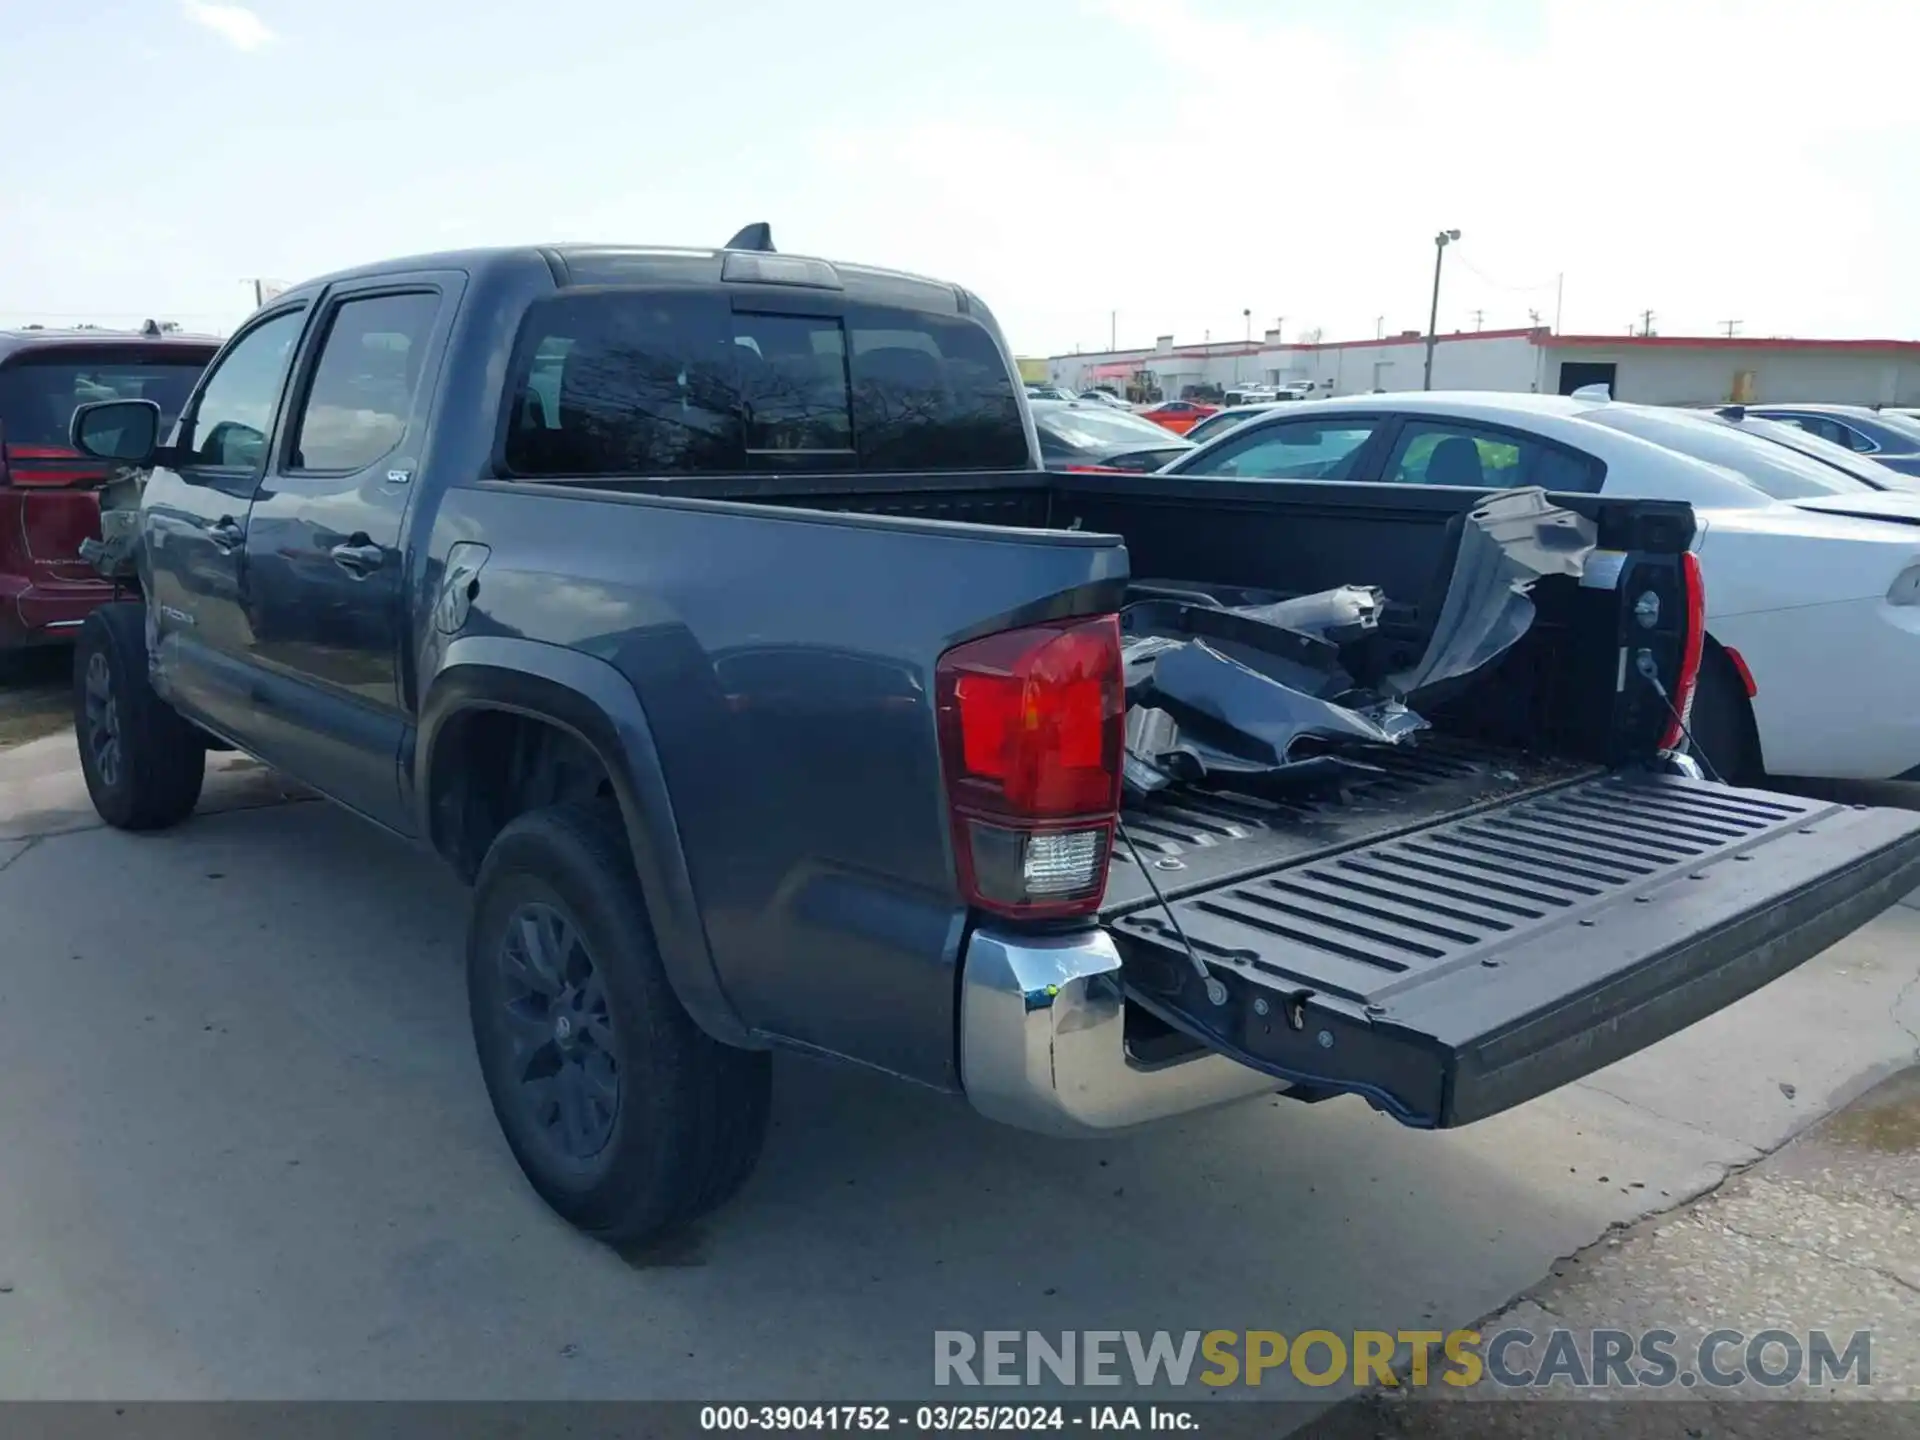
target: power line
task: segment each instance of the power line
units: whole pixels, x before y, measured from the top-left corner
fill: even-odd
[[[1480,271],[1469,262],[1462,258],[1456,261],[1484,283],[1496,289],[1517,293],[1536,292],[1555,287],[1559,282],[1558,276],[1536,285],[1510,285],[1496,280]]]

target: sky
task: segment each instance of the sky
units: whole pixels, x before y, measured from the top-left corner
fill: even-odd
[[[1555,323],[1566,333],[1625,333],[1649,309],[1657,332],[1920,339],[1919,7],[1881,0],[690,0],[100,0],[0,0],[0,324],[166,320],[226,332],[252,308],[251,278],[290,282],[379,258],[489,244],[579,242],[717,245],[749,221],[768,220],[779,249],[902,268],[964,283],[983,296],[1023,355],[1260,334],[1351,339],[1426,327],[1436,230],[1462,231],[1445,256],[1440,331]]]

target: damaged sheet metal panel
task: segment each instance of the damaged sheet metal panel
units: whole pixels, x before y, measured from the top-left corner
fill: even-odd
[[[1387,602],[1384,593],[1376,587],[1348,585],[1267,605],[1235,607],[1235,613],[1339,644],[1349,643],[1376,629]]]
[[[1127,703],[1125,783],[1142,795],[1178,784],[1225,780],[1318,786],[1375,770],[1364,761],[1367,747],[1400,745],[1428,724],[1402,701],[1425,687],[1470,673],[1498,658],[1527,632],[1535,613],[1528,591],[1544,574],[1580,575],[1597,539],[1592,523],[1547,501],[1544,489],[1532,488],[1491,495],[1468,514],[1448,591],[1423,658],[1375,690],[1358,686],[1341,664],[1340,645],[1363,639],[1378,627],[1388,599],[1378,588],[1355,585],[1263,604],[1224,605],[1206,596],[1147,592],[1122,612]]]
[[[1380,768],[1348,755],[1320,754],[1279,762],[1247,757],[1244,745],[1217,745],[1180,723],[1168,710],[1138,705],[1127,712],[1123,780],[1128,789],[1144,796],[1176,785],[1226,781],[1272,781],[1286,787],[1316,787],[1342,779],[1383,774]]]
[[[1546,490],[1533,486],[1490,496],[1467,515],[1449,588],[1423,658],[1407,670],[1387,678],[1387,685],[1400,697],[1483,668],[1511,648],[1529,629],[1536,611],[1528,592],[1539,578],[1554,574],[1579,577],[1597,542],[1597,528],[1585,518],[1548,502]]]
[[[150,470],[123,468],[116,472],[99,490],[100,537],[83,540],[78,548],[78,555],[106,579],[129,580],[136,577],[139,533],[139,505]]]
[[[1180,638],[1162,633],[1132,634],[1123,647],[1128,708],[1124,776],[1128,788],[1143,795],[1176,784],[1230,779],[1316,787],[1350,775],[1374,773],[1361,759],[1335,754],[1296,755],[1295,744],[1308,736],[1328,743],[1397,744],[1427,723],[1393,699],[1359,689],[1339,664],[1337,647],[1240,612],[1152,603],[1123,612],[1127,629],[1137,632],[1148,619],[1190,635],[1198,631],[1215,638]],[[1354,624],[1349,611],[1322,607],[1338,626]]]

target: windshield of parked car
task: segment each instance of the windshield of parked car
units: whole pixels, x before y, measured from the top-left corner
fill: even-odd
[[[1582,419],[1636,436],[1687,456],[1732,470],[1765,495],[1780,501],[1834,494],[1873,493],[1876,488],[1808,455],[1713,420],[1678,412],[1628,406],[1600,406],[1582,413]]]
[[[1078,405],[1070,407],[1050,407],[1035,411],[1036,425],[1077,448],[1106,450],[1119,446],[1138,446],[1142,448],[1180,448],[1183,442],[1164,427],[1131,414],[1104,407]]]
[[[1227,410],[1206,418],[1189,430],[1187,438],[1197,443],[1204,443],[1249,420],[1269,412],[1267,406],[1243,410]]]
[[[81,404],[118,399],[147,399],[160,405],[163,435],[176,419],[208,357],[201,355],[154,356],[151,350],[94,348],[83,354],[74,351],[19,354],[0,371],[0,423],[7,445],[68,447],[71,414]]]

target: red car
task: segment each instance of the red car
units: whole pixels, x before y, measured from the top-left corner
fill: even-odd
[[[159,333],[151,324],[145,333],[40,330],[0,331],[0,652],[67,639],[113,590],[78,554],[82,541],[99,533],[98,485],[109,477],[107,467],[83,457],[69,445],[68,427],[73,410],[83,402],[121,398],[153,400],[161,406],[163,425],[171,427],[199,375],[220,345],[216,339]]]
[[[1145,418],[1177,434],[1183,435],[1202,420],[1216,413],[1220,407],[1187,400],[1176,400],[1162,403],[1139,413]]]

